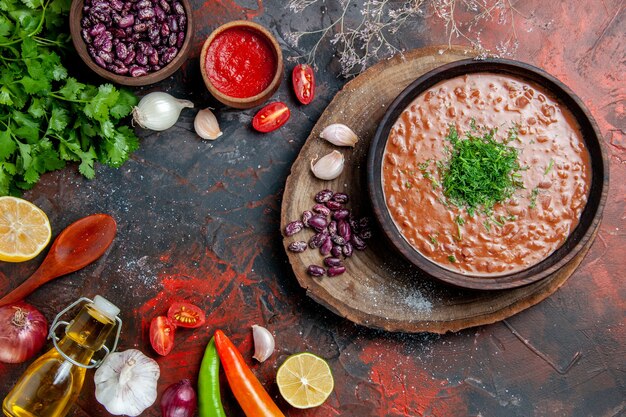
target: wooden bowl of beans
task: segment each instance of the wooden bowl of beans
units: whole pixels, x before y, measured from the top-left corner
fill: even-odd
[[[73,43],[79,55],[89,68],[105,79],[127,86],[140,86],[152,84],[162,80],[174,73],[187,59],[191,46],[193,31],[192,9],[188,0],[159,0],[155,2],[148,0],[74,0],[70,10],[70,30]]]
[[[464,288],[498,290],[526,285],[551,275],[572,260],[593,237],[603,211],[608,190],[608,163],[598,127],[583,103],[568,87],[546,72],[526,64],[508,60],[495,59],[486,61],[464,60],[445,65],[420,77],[401,93],[386,112],[372,141],[368,156],[367,180],[374,212],[389,241],[406,259],[436,279]]]

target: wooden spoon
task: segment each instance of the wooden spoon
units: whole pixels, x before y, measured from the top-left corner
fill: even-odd
[[[22,284],[0,299],[0,306],[16,302],[23,299],[40,286],[53,279],[78,270],[93,262],[103,255],[114,239],[116,232],[116,222],[111,216],[104,214],[94,214],[76,221],[63,230],[56,239],[40,267]]]

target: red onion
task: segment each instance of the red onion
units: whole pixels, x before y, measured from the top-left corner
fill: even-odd
[[[194,415],[197,406],[196,395],[189,379],[184,379],[179,382],[171,385],[163,392],[160,404],[163,417],[190,417]]]
[[[0,307],[0,362],[11,363],[20,363],[29,359],[33,356],[42,348],[45,343],[47,332],[47,322],[45,318],[35,307],[23,302],[17,303]]]

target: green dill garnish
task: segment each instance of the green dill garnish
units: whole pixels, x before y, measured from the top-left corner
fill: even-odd
[[[430,241],[435,247],[435,249],[438,245],[438,241],[436,236],[435,235],[431,235],[429,234],[428,236]]]
[[[503,223],[499,221],[494,218],[491,218],[491,221],[495,224],[500,227],[503,227],[504,225]]]
[[[531,200],[530,207],[532,209],[536,207],[536,205],[537,197],[539,193],[539,189],[540,188],[536,187],[531,191],[530,202]]]
[[[552,159],[551,158],[547,167],[544,172],[544,175],[547,175],[551,170],[554,164],[554,160]]]
[[[508,131],[507,143],[513,141],[517,141],[522,142],[518,135],[519,125],[514,125],[516,126],[511,127]]]
[[[430,159],[426,161],[419,164],[418,163],[418,168],[423,172],[428,169],[429,163],[430,165],[431,160]]]
[[[496,130],[492,128],[481,137],[468,133],[466,139],[459,139],[457,130],[452,125],[447,138],[453,146],[451,159],[443,173],[443,183],[444,193],[452,203],[460,207],[466,207],[471,216],[477,208],[489,214],[495,204],[509,199],[516,188],[521,188],[521,183],[515,175],[521,168],[518,162],[518,154],[517,149],[496,141],[494,137]]]
[[[412,184],[408,181],[405,183],[405,187],[408,189],[411,189],[412,188]]]
[[[464,225],[465,223],[465,221],[462,217],[458,216],[455,218],[455,222],[460,225]]]
[[[454,255],[449,255],[448,258],[449,261],[453,263],[457,262],[456,261],[456,259]]]
[[[470,129],[473,131],[477,131],[478,128],[477,127],[476,120],[473,118],[471,118],[470,121]]]
[[[484,226],[489,233],[491,230],[491,224],[489,220],[490,219],[486,219],[483,223]]]

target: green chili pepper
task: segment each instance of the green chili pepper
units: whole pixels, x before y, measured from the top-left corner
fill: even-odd
[[[221,401],[219,381],[219,376],[220,360],[216,348],[213,336],[206,348],[201,364],[198,381],[198,389],[199,417],[226,417]]]

